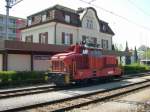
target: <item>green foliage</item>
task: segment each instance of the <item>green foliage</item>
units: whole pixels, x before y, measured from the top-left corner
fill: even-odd
[[[130,55],[126,55],[125,58],[125,64],[127,65],[131,64],[131,56]],[[125,52],[128,52],[129,53],[128,43],[126,41],[126,45]]]
[[[123,69],[125,74],[136,73],[138,73],[148,71],[150,70],[150,67],[146,65],[141,65],[137,63],[134,63],[134,64],[122,66],[122,70]]]
[[[15,84],[20,84],[29,83],[31,84],[40,82],[44,82],[45,80],[45,76],[43,72],[28,71],[19,72],[11,71],[0,71],[0,85]]]
[[[138,56],[136,47],[135,46],[134,53],[134,62],[137,63],[138,61]]]
[[[150,49],[146,50],[148,51],[144,51],[143,56],[144,59],[146,59],[146,56],[149,60],[150,58]]]
[[[114,47],[115,51],[123,51],[123,48],[122,44],[115,44]]]

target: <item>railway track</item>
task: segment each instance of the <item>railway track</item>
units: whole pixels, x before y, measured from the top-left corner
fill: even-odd
[[[89,104],[90,104],[103,101],[110,100],[112,98],[113,98],[135,91],[145,88],[149,87],[150,85],[150,80],[147,79],[147,80],[140,82],[127,85],[121,86],[122,87],[117,87],[110,89],[103,90],[81,95],[76,95],[72,97],[69,97],[64,99],[56,100],[48,102],[42,103],[26,106],[14,108],[6,110],[3,111],[10,112],[22,111],[29,112],[43,112],[56,111],[61,112],[59,111],[71,110],[71,109],[80,107],[85,106]]]
[[[50,85],[45,86],[33,87],[21,89],[12,90],[0,91],[0,99],[10,98],[12,97],[16,97],[28,95],[43,93],[55,91],[66,89],[76,88],[85,87],[91,86],[91,84],[87,84],[85,85],[81,85],[83,86],[78,85],[74,86],[70,86],[62,88]],[[137,77],[141,77],[143,75],[147,75],[144,73],[143,73],[136,75],[132,76],[128,76],[120,78],[120,79],[113,80],[110,82],[113,82],[121,80],[128,79],[132,78],[136,76]],[[98,84],[96,83],[94,84],[92,85],[94,85]],[[107,83],[106,81],[105,83]]]
[[[13,97],[15,97],[27,95],[35,94],[47,92],[54,91],[58,90],[59,89],[55,87],[57,86],[53,86],[49,85],[50,86],[40,87],[35,87],[20,89],[12,90],[0,91],[0,99],[8,98]]]
[[[42,104],[37,106],[29,107],[30,108],[34,108],[32,109],[28,109],[24,111],[28,112],[51,112],[49,111],[54,112],[61,112],[71,110],[75,108],[80,108],[80,107],[88,105],[93,103],[102,102],[112,99],[116,99],[114,98],[119,97],[122,95],[128,94],[136,91],[142,89],[150,87],[150,81],[148,80],[146,81],[145,81],[138,83],[133,84],[122,87],[120,87],[112,89],[105,90],[103,91],[99,91],[92,93],[81,95],[70,98],[64,99],[49,103],[50,104],[44,104],[44,105]]]

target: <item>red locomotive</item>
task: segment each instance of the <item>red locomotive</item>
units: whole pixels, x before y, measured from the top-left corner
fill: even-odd
[[[73,82],[84,81],[86,80],[104,77],[106,77],[104,78],[112,76],[114,77],[121,76],[122,71],[119,67],[117,58],[114,56],[106,55],[102,55],[102,49],[96,48],[85,47],[82,45],[77,45],[79,44],[70,47],[68,52],[66,53],[62,53],[52,56],[51,61],[51,72],[48,74],[51,81],[56,84],[63,85],[69,84]]]

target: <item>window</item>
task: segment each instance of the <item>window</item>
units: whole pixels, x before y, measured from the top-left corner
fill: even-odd
[[[40,33],[39,36],[39,43],[44,44],[48,44],[48,32],[44,32],[46,33]]]
[[[9,19],[9,23],[14,24],[16,24],[16,20],[14,19]]]
[[[28,21],[28,26],[30,26],[32,22],[32,20],[30,18]]]
[[[69,15],[65,15],[65,21],[68,23],[70,23],[70,16]]]
[[[87,22],[86,25],[88,29],[89,27],[89,20],[87,18]]]
[[[102,39],[102,48],[107,49],[108,49],[108,40],[106,40]]]
[[[97,44],[97,38],[95,37],[91,37],[83,35],[82,38],[82,42],[87,43]]]
[[[86,27],[86,28],[93,29],[93,21],[88,19],[87,18]]]
[[[42,15],[42,20],[43,22],[46,21],[46,15]]]
[[[62,44],[70,44],[68,45],[73,44],[73,34],[69,33],[62,32]]]
[[[16,33],[16,29],[14,28],[9,28],[8,31],[11,35],[12,34]]]
[[[3,17],[0,17],[0,23],[3,23]]]
[[[104,24],[102,27],[103,31],[106,31],[106,26]]]
[[[3,32],[3,27],[0,27],[0,32]]]
[[[87,43],[88,41],[88,37],[84,35],[82,37],[82,41],[83,43]]]
[[[25,41],[26,42],[33,42],[33,35],[28,35],[30,36],[26,36]]]
[[[96,44],[97,44],[97,38],[93,37],[91,37],[90,41],[91,39],[91,43]]]
[[[92,29],[93,29],[93,21],[91,19],[90,21],[89,25],[90,23],[89,28]]]

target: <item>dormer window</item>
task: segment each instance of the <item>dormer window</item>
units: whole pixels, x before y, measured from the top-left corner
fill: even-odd
[[[45,14],[43,15],[42,16],[42,22],[46,21],[46,14]]]
[[[106,26],[104,24],[102,27],[103,31],[106,31]]]
[[[30,26],[32,22],[32,20],[30,18],[28,21],[28,26]]]
[[[65,15],[65,22],[70,23],[70,16],[69,15]]]

